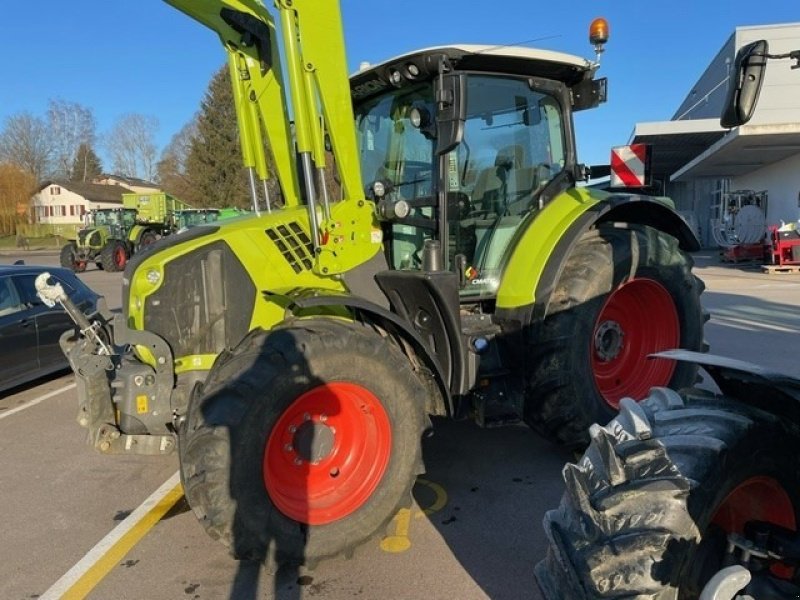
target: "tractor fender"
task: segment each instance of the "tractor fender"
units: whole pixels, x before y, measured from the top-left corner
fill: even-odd
[[[497,311],[512,319],[528,323],[543,319],[552,293],[571,252],[586,231],[600,223],[621,222],[650,226],[675,237],[683,251],[695,251],[700,249],[699,240],[684,218],[669,205],[667,199],[633,194],[616,194],[583,188],[574,188],[553,199],[530,224],[518,240],[498,291]]]
[[[135,224],[131,229],[128,234],[127,238],[127,242],[133,246],[137,246],[141,237],[150,227],[139,224]]]
[[[420,360],[433,376],[439,393],[434,395],[426,408],[431,415],[452,415],[454,410],[452,398],[441,366],[437,358],[427,347],[423,340],[410,324],[396,314],[377,304],[359,297],[344,293],[332,294],[330,290],[314,290],[304,289],[299,293],[286,295],[289,302],[287,310],[296,317],[303,310],[324,308],[335,309],[345,308],[349,312],[401,338],[404,352],[413,354],[411,360]]]
[[[740,360],[687,350],[669,350],[654,354],[655,357],[694,363],[702,367],[712,378],[724,395],[743,403],[751,405],[791,422],[796,426],[800,426],[800,379]]]

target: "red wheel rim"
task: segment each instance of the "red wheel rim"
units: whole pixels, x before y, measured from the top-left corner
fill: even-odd
[[[125,266],[127,260],[127,256],[124,248],[120,246],[115,249],[114,253],[114,257],[115,263],[118,268],[121,268]]]
[[[679,347],[680,337],[680,325],[676,307],[666,288],[654,279],[638,278],[624,283],[609,295],[595,324],[591,341],[591,362],[596,385],[607,404],[617,410],[622,397],[643,398],[652,386],[667,386],[675,369],[675,361],[660,359],[649,359],[648,355],[655,352]]]
[[[720,527],[728,533],[742,533],[746,522],[755,520],[766,521],[792,530],[796,528],[795,512],[791,499],[782,486],[772,478],[764,476],[759,476],[747,480],[738,486],[726,497],[713,517],[712,522]]]
[[[296,521],[313,525],[323,525],[348,516],[362,506],[370,498],[387,470],[392,446],[392,432],[389,418],[379,399],[366,389],[353,383],[333,382],[316,387],[297,398],[279,418],[267,441],[263,463],[263,476],[267,491],[273,503],[286,516]]]

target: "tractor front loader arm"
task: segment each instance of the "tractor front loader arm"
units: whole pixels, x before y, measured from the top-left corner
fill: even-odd
[[[256,208],[259,194],[256,188],[255,176],[264,183],[268,177],[264,132],[275,159],[275,165],[286,207],[306,203],[317,271],[322,274],[342,273],[377,253],[380,241],[371,203],[366,202],[361,176],[340,9],[338,0],[276,0],[277,21],[257,0],[164,0],[217,33],[228,55],[244,164],[251,172],[251,191]],[[328,143],[335,159],[336,176],[341,183],[344,208],[332,209],[326,184],[326,147]],[[276,35],[276,20],[281,28],[281,46]],[[286,75],[281,71],[281,54],[286,66]]]

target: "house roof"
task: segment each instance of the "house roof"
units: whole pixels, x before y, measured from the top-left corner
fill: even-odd
[[[63,180],[49,180],[42,183],[39,187],[37,192],[51,185],[56,185],[80,195],[86,199],[93,202],[117,203],[122,204],[122,194],[129,193],[133,191],[120,185],[109,185],[79,182],[75,182]]]
[[[158,190],[158,184],[153,182],[133,177],[111,174],[107,174],[103,173],[95,179],[100,180],[106,179],[119,181],[130,186],[150,187]]]

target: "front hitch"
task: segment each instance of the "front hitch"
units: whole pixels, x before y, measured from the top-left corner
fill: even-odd
[[[123,315],[112,315],[106,306],[104,299],[99,298],[97,314],[87,316],[70,300],[59,283],[51,284],[49,273],[41,273],[35,283],[37,294],[44,303],[51,307],[60,304],[76,324],[77,331],[69,330],[61,336],[59,343],[75,374],[78,394],[78,423],[89,430],[87,442],[98,451],[110,454],[169,454],[176,448],[176,434],[167,426],[171,419],[169,407],[174,380],[172,351],[161,337],[149,332],[130,330]],[[156,363],[154,367],[139,361],[130,348],[134,344],[145,347],[152,355]]]

